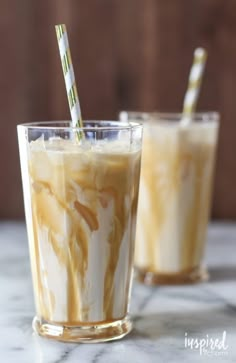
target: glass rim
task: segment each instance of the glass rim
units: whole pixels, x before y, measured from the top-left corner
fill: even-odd
[[[143,117],[149,119],[157,118],[158,119],[164,121],[180,121],[184,118],[184,114],[181,112],[159,112],[154,111],[150,112],[134,111],[130,111],[122,110],[119,114],[119,115],[126,114],[132,116],[136,117],[135,116]],[[219,122],[220,118],[220,113],[217,111],[203,111],[199,112],[194,113],[190,116],[193,121],[206,121],[211,122],[215,121]]]
[[[108,131],[133,130],[144,127],[141,122],[131,121],[107,120],[83,120],[83,127],[73,127],[70,120],[56,120],[54,121],[38,121],[26,123],[19,123],[16,128],[21,127],[28,129],[38,130],[42,129],[49,130],[59,130],[72,131],[70,130],[77,131]],[[97,125],[100,123],[110,124],[109,125],[99,126]],[[94,123],[94,126],[90,125]],[[86,123],[88,125],[86,128]]]

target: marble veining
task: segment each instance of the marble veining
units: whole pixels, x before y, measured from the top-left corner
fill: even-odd
[[[34,311],[26,231],[24,223],[0,222],[0,285],[1,289],[0,306],[0,363],[6,363],[79,363],[124,362],[134,363],[172,362],[176,363],[183,362],[236,362],[236,265],[235,261],[236,251],[236,224],[230,223],[217,223],[210,226],[206,257],[211,277],[209,282],[193,286],[147,287],[134,283],[132,295],[131,312],[134,322],[134,329],[131,334],[121,341],[103,344],[67,344],[50,341],[40,338],[32,333],[31,323]],[[185,346],[185,332],[190,337],[201,339],[207,336],[214,338],[222,338],[223,331],[226,331],[227,354],[215,356],[200,355],[199,350],[192,350]]]

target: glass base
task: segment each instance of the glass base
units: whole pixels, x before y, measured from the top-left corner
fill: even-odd
[[[102,324],[103,323],[95,324],[84,324],[80,326],[68,326],[50,323],[42,319],[34,318],[32,323],[33,329],[40,336],[55,340],[67,342],[90,343],[95,343],[102,342],[119,339],[123,338],[126,335],[132,330],[132,322],[129,316],[126,316],[124,319]]]
[[[170,274],[166,274],[158,272],[155,273],[141,269],[136,268],[136,276],[138,281],[147,285],[170,285],[191,284],[206,281],[209,279],[209,276],[206,268],[200,267],[183,271],[180,273]]]

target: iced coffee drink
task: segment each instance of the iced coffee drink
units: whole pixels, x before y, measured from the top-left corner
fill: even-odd
[[[76,341],[90,340],[94,341],[107,340],[122,337],[131,330],[131,321],[127,315],[129,302],[133,259],[140,166],[141,140],[141,126],[137,124],[104,123],[89,123],[79,136],[69,130],[57,133],[40,125],[41,129],[19,126],[19,137],[27,223],[37,316],[34,321],[34,328],[39,334],[57,339]],[[25,130],[31,135],[30,141],[23,141]]]
[[[215,113],[195,114],[191,123],[186,124],[181,121],[181,115],[149,115],[149,121],[146,113],[144,133],[138,214],[135,260],[138,276],[140,280],[150,284],[161,283],[184,283],[198,281],[207,277],[202,264],[211,201],[212,187],[218,129],[218,115]]]

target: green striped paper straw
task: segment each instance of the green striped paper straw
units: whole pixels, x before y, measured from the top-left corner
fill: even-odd
[[[83,127],[82,117],[81,115],[81,111],[75,79],[74,71],[72,62],[71,55],[68,38],[67,34],[66,25],[64,24],[60,24],[55,26],[57,37],[60,55],[66,88],[69,105],[73,127]],[[82,135],[80,132],[79,139],[80,139]]]
[[[183,108],[183,112],[184,118],[182,119],[186,122],[184,123],[192,121],[191,120],[191,115],[195,112],[198,99],[204,71],[207,58],[207,53],[205,49],[201,48],[197,48],[194,52],[194,57],[193,62],[190,73],[189,78],[187,91],[185,95]]]

